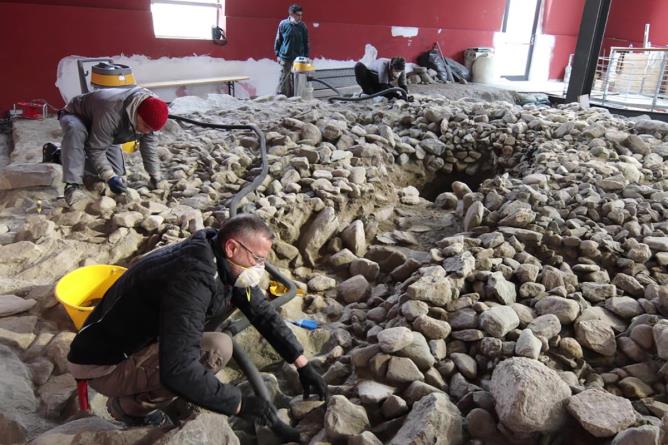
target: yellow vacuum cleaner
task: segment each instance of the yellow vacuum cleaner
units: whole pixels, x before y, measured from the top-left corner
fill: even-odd
[[[84,64],[99,62],[91,67],[90,76],[91,74],[90,83],[94,89],[121,87],[133,87],[137,85],[131,68],[127,65],[117,64],[111,59],[106,58],[100,59],[87,59],[78,59],[77,62],[80,84],[82,93],[90,92],[87,79],[89,72],[85,70]]]
[[[311,59],[304,57],[298,57],[293,61],[292,72],[295,73],[302,73],[315,71],[315,67]]]
[[[91,84],[97,87],[103,88],[108,87],[112,87],[135,86],[136,84],[131,68],[126,65],[118,64],[98,63],[92,67]]]
[[[294,87],[293,92],[294,96],[300,96],[306,99],[312,99],[313,90],[308,80],[309,74],[313,73],[316,69],[311,59],[304,57],[297,57],[294,61],[292,66],[293,82]]]

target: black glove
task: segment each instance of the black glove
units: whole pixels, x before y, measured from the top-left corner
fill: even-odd
[[[252,396],[242,397],[241,408],[239,414],[239,416],[258,423],[258,424],[268,426],[274,425],[278,420],[278,419],[275,407],[269,402],[261,398]]]
[[[409,102],[413,102],[414,100],[414,96],[410,95],[407,96],[407,101]]]
[[[307,363],[305,366],[297,369],[301,383],[304,389],[304,399],[306,400],[311,394],[318,395],[320,400],[328,400],[327,388],[327,384],[317,371],[316,371],[311,363]]]
[[[127,192],[127,189],[121,177],[117,176],[113,177],[107,181],[107,183],[112,192],[116,194],[119,194]]]

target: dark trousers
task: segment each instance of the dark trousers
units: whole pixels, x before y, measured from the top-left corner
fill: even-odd
[[[393,85],[379,82],[378,76],[367,68],[363,63],[359,62],[354,66],[356,81],[366,95],[371,95],[390,88],[393,88]],[[402,96],[395,92],[391,92],[384,95],[387,99],[399,98]]]
[[[293,75],[291,71],[293,61],[285,61],[281,60],[281,72],[277,89],[277,94],[283,94],[291,98],[294,94]]]
[[[115,366],[109,366],[114,369],[105,375],[92,378],[90,373],[101,366],[69,364],[70,373],[77,379],[88,380],[89,386],[98,392],[111,398],[117,398],[119,406],[123,413],[111,412],[112,416],[123,414],[141,417],[156,409],[163,409],[176,399],[175,395],[163,386],[160,380],[159,359],[159,344],[156,342],[131,355],[127,359]],[[205,367],[215,374],[227,364],[233,353],[233,346],[231,338],[227,335],[219,332],[205,332],[202,337],[200,361]]]
[[[83,179],[84,175],[94,177],[98,177],[98,173],[92,162],[86,152],[88,135],[88,129],[78,116],[71,114],[59,113],[59,120],[63,133],[63,137],[61,145],[61,161],[63,169],[63,181],[67,183],[78,184],[83,184]],[[116,176],[125,176],[125,170],[124,160],[120,145],[111,145],[106,152],[106,156]]]

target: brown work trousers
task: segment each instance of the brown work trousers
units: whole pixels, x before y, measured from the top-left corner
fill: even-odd
[[[114,367],[112,371],[104,376],[88,379],[88,383],[91,388],[103,395],[117,398],[121,409],[126,415],[142,417],[156,409],[163,409],[176,399],[175,395],[161,384],[160,379],[158,351],[158,343],[153,343],[129,357]],[[201,363],[215,374],[223,368],[231,358],[233,350],[231,338],[227,335],[219,332],[205,332],[202,337],[201,348]],[[81,378],[75,374],[85,375],[85,369],[81,373],[82,365],[74,365],[71,369],[74,378]]]
[[[283,94],[291,98],[294,94],[294,83],[293,76],[291,71],[292,67],[292,61],[281,61],[281,73],[277,89],[277,94]]]

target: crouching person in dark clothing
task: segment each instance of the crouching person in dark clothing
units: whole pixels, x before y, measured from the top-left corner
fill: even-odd
[[[395,57],[390,59],[386,58],[377,59],[366,66],[363,62],[358,62],[354,68],[357,83],[362,89],[365,94],[371,95],[390,88],[397,86],[408,93],[405,71],[405,60],[400,57]],[[402,97],[398,92],[392,92],[383,95],[389,99]]]
[[[151,252],[129,268],[109,289],[72,342],[68,357],[70,373],[77,379],[85,379],[93,389],[108,397],[107,408],[113,417],[130,425],[154,424],[159,425],[169,422],[163,410],[177,399],[226,415],[240,415],[260,423],[271,424],[275,418],[275,409],[270,403],[255,397],[243,397],[238,387],[221,383],[214,374],[224,367],[232,355],[232,341],[226,334],[211,331],[235,308],[239,308],[259,332],[286,361],[296,366],[304,389],[304,395],[317,394],[322,399],[327,398],[327,385],[304,355],[302,347],[286,324],[268,302],[258,285],[264,273],[264,263],[271,249],[273,234],[263,221],[253,215],[242,215],[227,220],[220,230],[204,229],[183,242]]]

